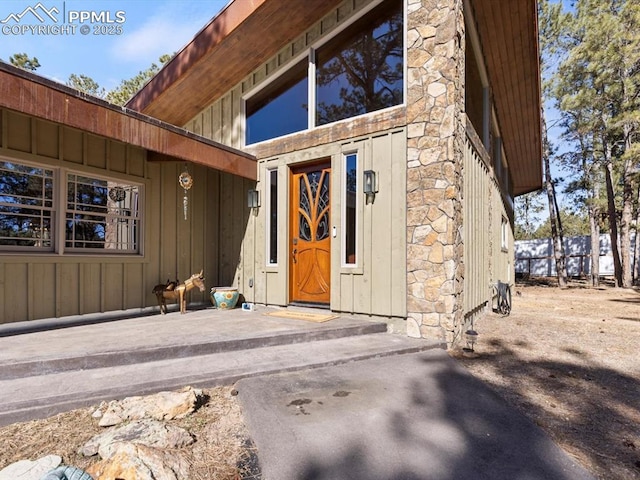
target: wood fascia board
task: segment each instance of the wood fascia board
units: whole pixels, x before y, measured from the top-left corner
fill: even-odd
[[[0,107],[119,141],[165,155],[171,156],[176,160],[189,161],[253,180],[257,180],[257,169],[255,157],[240,151],[235,150],[147,116],[122,108],[27,72],[2,64],[0,68]]]
[[[262,67],[288,45],[341,4],[344,0],[234,0],[224,11],[197,34],[193,41],[176,55],[125,106],[176,125],[185,125],[206,106],[214,102]]]
[[[201,61],[235,30],[251,15],[268,0],[242,0],[240,1],[232,1],[192,38],[192,40],[169,61],[163,67],[153,78],[127,102],[127,107],[138,111],[143,112],[159,97],[175,84],[182,79],[183,75],[197,63]]]

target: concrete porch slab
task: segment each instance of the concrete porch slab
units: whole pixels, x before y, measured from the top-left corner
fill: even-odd
[[[50,325],[52,329],[19,334],[15,325],[11,325],[11,334],[2,335],[0,326],[0,425],[49,415],[102,401],[178,388],[188,385],[199,387],[230,385],[243,378],[272,373],[320,367],[380,356],[385,356],[444,347],[441,343],[387,333],[385,323],[344,315],[324,323],[263,315],[273,309],[262,308],[248,313],[238,309],[227,311],[209,308],[181,314],[176,312],[165,315],[140,316],[104,322],[82,322],[72,326]]]

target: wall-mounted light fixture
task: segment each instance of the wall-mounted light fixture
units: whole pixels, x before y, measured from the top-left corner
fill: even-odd
[[[366,197],[366,203],[372,203],[375,199],[375,195],[378,191],[377,176],[375,171],[371,170],[365,170],[363,173],[363,191]]]
[[[260,202],[259,191],[255,189],[250,189],[247,193],[247,204],[248,208],[252,209],[256,209],[260,206]]]

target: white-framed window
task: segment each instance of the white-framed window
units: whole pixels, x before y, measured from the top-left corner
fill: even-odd
[[[247,95],[244,102],[245,122],[245,145],[252,144],[391,107],[404,104],[404,13],[402,0],[387,0],[376,5],[349,25],[310,49],[305,57],[296,61],[285,71]]]
[[[267,202],[267,219],[266,223],[267,235],[267,265],[274,266],[278,265],[278,168],[267,170],[266,194]]]
[[[120,179],[101,177],[64,169],[53,168],[11,160],[0,159],[0,252],[16,251],[70,253],[139,254],[141,250],[142,185]]]
[[[307,129],[308,125],[308,85],[307,62],[303,61],[296,64],[245,102],[245,141],[247,145]]]
[[[358,215],[360,198],[358,194],[360,171],[357,152],[352,152],[343,154],[342,163],[342,175],[343,179],[341,201],[342,199],[342,229],[341,227],[342,234],[341,238],[342,248],[342,266],[356,266],[358,263]]]
[[[509,244],[509,222],[507,218],[503,216],[501,222],[501,246],[502,250],[508,250]]]
[[[135,253],[139,252],[140,224],[140,186],[120,181],[111,180],[70,172],[67,176],[67,192],[65,216],[65,250],[97,250],[119,253]]]
[[[54,185],[55,173],[52,169],[0,159],[0,250],[19,250],[23,249],[47,251],[53,251],[53,236],[55,220],[54,197]]]

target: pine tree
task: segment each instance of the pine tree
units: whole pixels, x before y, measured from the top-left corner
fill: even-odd
[[[144,71],[140,71],[137,75],[130,79],[121,81],[120,85],[106,94],[106,100],[117,105],[123,105],[147,83],[155,74],[159,72],[160,68],[156,63],[152,63],[150,67]],[[160,64],[163,65],[171,59],[171,55],[164,55],[159,58]]]
[[[90,77],[80,74],[81,75],[71,74],[68,81],[67,80],[67,85],[87,94],[101,98],[104,98],[106,94],[105,89],[101,87]]]
[[[607,199],[607,213],[612,246],[616,285],[630,287],[632,282],[632,270],[630,260],[630,228],[633,217],[633,171],[638,162],[637,136],[640,119],[638,112],[640,99],[640,6],[633,0],[578,0],[574,11],[568,14],[569,35],[563,45],[566,51],[554,79],[556,102],[564,118],[565,138],[573,138],[576,154],[573,159],[582,159],[584,183],[592,188],[591,220],[595,234],[600,209],[597,203],[599,183],[593,167],[597,165],[603,178]]]
[[[552,146],[549,141],[544,109],[541,111],[542,123],[543,149],[542,153],[545,177],[545,188],[548,199],[549,215],[558,283],[559,288],[567,287],[568,277],[566,266],[566,256],[564,250],[564,244],[562,222],[558,205],[554,179],[552,178],[550,165],[552,154]],[[540,60],[543,77],[548,76],[555,67],[554,62],[562,51],[563,41],[567,27],[566,22],[566,17],[562,12],[562,4],[551,4],[546,0],[540,0],[539,7],[541,54]],[[543,82],[543,99],[547,98],[550,84],[548,80]]]
[[[533,238],[534,233],[538,227],[539,220],[539,214],[544,210],[544,206],[542,202],[542,191],[537,191],[515,197],[515,208],[518,212],[515,223],[515,240],[528,240]]]
[[[37,58],[35,57],[30,58],[26,53],[17,53],[9,57],[10,63],[15,66],[23,69],[29,71],[34,71],[41,66]]]

